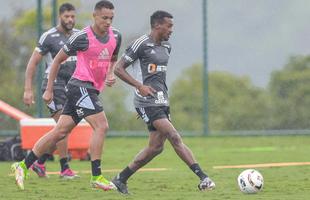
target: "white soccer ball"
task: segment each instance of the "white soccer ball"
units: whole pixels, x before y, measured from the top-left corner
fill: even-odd
[[[258,192],[262,190],[264,185],[263,176],[257,170],[253,169],[247,169],[240,173],[237,180],[238,182],[239,187],[241,191],[242,192],[248,194],[253,194]]]

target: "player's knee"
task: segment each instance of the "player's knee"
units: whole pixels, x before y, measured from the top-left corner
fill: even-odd
[[[164,147],[162,146],[157,148],[156,149],[155,151],[156,155],[157,155],[162,153],[164,149]]]
[[[61,128],[62,129],[58,129],[56,133],[56,138],[57,142],[63,139],[67,136],[68,132],[68,130]]]
[[[95,129],[95,133],[100,134],[104,136],[108,130],[109,128],[109,127],[108,123],[100,123],[102,124],[98,124],[94,129]]]
[[[171,144],[175,147],[175,146],[179,146],[182,145],[182,140],[180,135],[176,132],[175,132],[171,134],[169,134],[169,140]]]
[[[163,146],[155,146],[157,147],[153,147],[152,146],[151,151],[153,155],[157,155],[163,152],[164,148]]]
[[[50,140],[52,140],[55,144],[58,143],[58,142],[66,137],[66,135],[64,131],[60,131],[59,129],[53,129],[55,130],[51,130],[53,131],[48,133]]]

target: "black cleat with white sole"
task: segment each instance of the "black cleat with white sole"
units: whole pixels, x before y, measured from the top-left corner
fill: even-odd
[[[198,186],[199,190],[202,191],[206,191],[215,189],[216,186],[214,182],[208,177],[207,177],[202,180],[201,181]]]
[[[127,195],[131,194],[128,191],[127,184],[122,182],[119,178],[119,176],[115,176],[117,177],[114,177],[112,181],[111,181],[114,185],[118,191],[119,192],[122,194]]]

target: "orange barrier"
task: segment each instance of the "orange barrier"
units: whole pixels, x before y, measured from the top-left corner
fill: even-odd
[[[56,124],[54,120],[50,118],[40,118],[38,119],[22,119],[20,122],[21,139],[22,143],[21,145],[23,149],[31,150],[36,142],[38,140],[45,134],[53,128]],[[82,121],[74,128],[69,136],[68,143],[68,149],[73,159],[74,158],[84,159],[87,155],[87,151],[89,147],[90,139],[92,133],[92,129],[90,125],[86,122]]]
[[[29,115],[0,100],[0,111],[14,119],[21,122],[20,123],[21,138],[22,144],[21,143],[22,149],[31,150],[38,139],[39,139],[56,125],[55,121],[51,118],[42,118],[36,119]],[[92,133],[92,129],[89,124],[82,120],[79,125],[75,127],[69,136],[68,143],[68,149],[72,157],[73,158],[77,158],[82,159],[87,157],[87,151],[89,147],[90,138]]]
[[[15,108],[1,100],[0,101],[0,112],[2,112],[18,121],[20,121],[22,119],[26,118],[30,119],[28,118],[33,118],[32,116],[28,115],[21,111]]]

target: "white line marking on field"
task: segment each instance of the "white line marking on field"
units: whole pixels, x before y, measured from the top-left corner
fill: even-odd
[[[139,169],[138,172],[148,172],[165,171],[169,169],[165,168],[141,168],[143,169]],[[107,172],[119,172],[123,170],[121,169],[104,169],[100,171],[104,172],[102,173]],[[89,174],[92,172],[89,170],[82,170],[80,171],[73,171],[76,173],[85,174]],[[59,174],[59,172],[47,172],[47,174]]]
[[[151,172],[166,171],[170,169],[166,168],[141,168],[143,169],[139,169],[138,172]],[[123,169],[103,169],[102,171],[103,173],[106,172],[119,172]],[[91,172],[90,170],[86,170],[76,171],[74,170],[75,173],[80,174],[90,174]],[[49,175],[58,175],[61,173],[57,172],[45,172]],[[9,174],[9,176],[14,176],[14,174]]]
[[[242,168],[261,168],[274,167],[278,167],[295,166],[301,166],[310,165],[310,162],[286,162],[282,163],[268,163],[256,164],[238,165],[233,165],[219,166],[215,166],[212,168],[217,169],[225,169]]]

